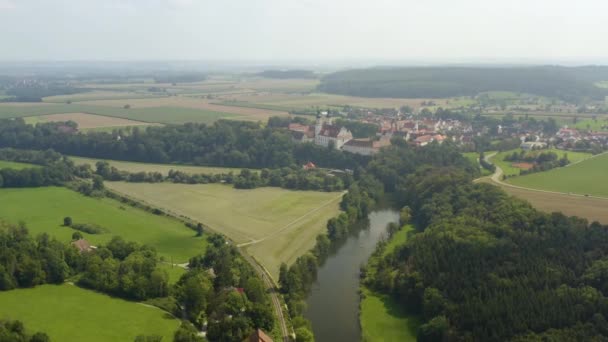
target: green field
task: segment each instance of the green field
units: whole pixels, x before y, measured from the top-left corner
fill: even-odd
[[[416,332],[420,323],[419,319],[407,315],[397,303],[386,295],[373,292],[367,289],[363,289],[362,291],[361,312],[360,318],[363,337],[363,342],[387,341],[413,342],[417,340]]]
[[[20,170],[30,168],[39,168],[40,166],[32,164],[23,163],[15,162],[0,160],[0,169],[11,169]]]
[[[179,321],[160,309],[115,298],[68,284],[63,285],[44,285],[28,289],[22,289],[0,292],[0,319],[7,318],[22,321],[29,331],[41,331],[47,333],[52,341],[73,342],[79,342],[83,341],[92,342],[119,341],[132,342],[138,334],[163,336],[163,341],[172,341],[174,331],[179,327]]]
[[[173,265],[166,263],[159,263],[158,265],[159,267],[167,272],[169,276],[169,283],[171,284],[175,284],[186,271],[186,269],[177,265]]]
[[[167,217],[157,216],[110,199],[94,199],[65,188],[51,187],[43,188],[11,189],[0,189],[0,217],[12,223],[24,221],[33,236],[45,232],[64,242],[70,241],[72,233],[76,230],[62,226],[64,217],[69,216],[77,223],[94,223],[108,229],[107,233],[94,235],[82,233],[93,245],[102,244],[110,240],[114,235],[118,235],[129,241],[134,241],[155,247],[159,254],[168,260],[177,263],[187,262],[190,257],[203,253],[206,245],[206,239],[195,237],[195,233],[176,220]]]
[[[576,124],[573,125],[573,127],[581,130],[604,131],[608,131],[608,117],[603,116],[597,118],[597,120],[592,119],[588,119],[578,120]]]
[[[176,170],[191,174],[217,174],[233,172],[235,174],[240,173],[242,169],[236,168],[211,167],[197,166],[181,165],[163,164],[143,163],[119,161],[105,160],[111,164],[109,165],[116,167],[118,170],[132,172],[159,172],[166,176],[170,170]],[[101,159],[84,158],[80,157],[69,157],[77,164],[89,164],[94,170],[96,162]]]
[[[154,97],[163,97],[162,93],[158,94],[150,92],[146,92],[142,91],[138,92],[132,92],[124,91],[120,92],[110,91],[91,91],[89,92],[79,93],[67,95],[60,95],[47,97],[43,98],[43,102],[54,103],[66,103],[66,101],[79,102],[83,101],[104,100],[127,99],[147,98]]]
[[[73,103],[74,104],[43,104],[21,105],[17,106],[9,104],[0,104],[0,118],[5,118],[20,117],[67,113],[85,113],[117,117],[139,121],[158,123],[168,123],[177,124],[190,122],[207,123],[211,123],[221,118],[231,118],[237,116],[236,114],[219,112],[200,109],[176,107],[131,108],[129,109]],[[129,102],[125,100],[125,105]]]
[[[603,197],[608,197],[608,153],[585,161],[574,165],[551,170],[541,173],[537,173],[511,179],[507,182],[511,184],[529,188],[560,192],[582,194],[586,194]]]
[[[371,290],[362,285],[362,297],[360,311],[360,320],[364,342],[382,341],[416,341],[416,333],[420,322],[418,318],[407,314],[400,305],[388,296]],[[394,234],[386,246],[382,256],[389,254],[397,247],[405,243],[410,235],[414,230],[413,226],[407,225]]]
[[[522,150],[518,148],[517,149],[501,152],[497,154],[491,158],[491,162],[493,163],[502,169],[504,174],[508,176],[519,176],[520,172],[519,168],[512,166],[512,162],[504,161],[504,159],[507,155],[511,155],[514,151],[519,153]],[[587,158],[591,157],[591,153],[577,152],[567,151],[556,149],[547,149],[541,151],[547,151],[556,153],[560,159],[566,153],[570,162],[570,163],[574,163],[579,162]],[[544,172],[540,174],[545,174]]]
[[[193,185],[166,183],[155,184],[115,182],[106,182],[107,187],[173,213],[194,219],[227,236],[238,244],[249,243],[247,250],[257,259],[276,277],[281,262],[291,262],[314,246],[317,235],[325,230],[327,220],[339,213],[339,203],[342,193],[335,193],[307,191],[294,191],[270,187],[247,190],[236,189],[231,186],[218,184]]]
[[[481,167],[479,163],[479,153],[475,152],[465,152],[467,153],[462,153],[463,156],[469,160],[475,165],[479,165],[479,168],[482,176],[487,176],[491,174],[491,172]],[[494,152],[486,152],[486,156],[487,155]]]

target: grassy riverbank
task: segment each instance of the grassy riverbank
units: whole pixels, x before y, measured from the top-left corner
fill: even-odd
[[[361,289],[360,316],[359,316],[362,333],[362,338],[364,342],[387,341],[400,341],[405,342],[416,341],[417,337],[417,331],[420,324],[418,317],[408,314],[394,299],[387,295],[374,291],[362,284]],[[396,247],[403,244],[414,230],[414,226],[406,225],[393,235],[383,248],[380,254],[374,254],[368,262],[367,274],[375,272],[375,265],[378,259],[393,252]]]

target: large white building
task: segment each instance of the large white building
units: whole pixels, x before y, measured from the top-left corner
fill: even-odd
[[[331,119],[319,116],[317,120],[315,127],[315,144],[327,147],[331,145],[337,149],[342,149],[345,143],[353,139],[353,135],[349,130],[344,127],[333,125]]]

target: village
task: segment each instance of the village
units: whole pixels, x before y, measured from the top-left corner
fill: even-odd
[[[366,116],[355,119],[358,122],[378,126],[375,136],[363,138],[355,138],[353,134],[347,127],[336,123],[337,117],[326,111],[318,113],[314,125],[295,123],[289,124],[288,129],[292,136],[292,140],[297,143],[313,143],[321,146],[334,148],[346,152],[368,156],[375,154],[383,147],[390,146],[394,138],[402,139],[412,146],[422,147],[434,142],[441,143],[448,140],[462,146],[464,150],[477,150],[474,143],[475,137],[486,136],[493,140],[502,140],[506,139],[519,140],[519,147],[524,150],[543,149],[551,146],[561,150],[600,152],[608,148],[608,129],[599,131],[578,129],[564,125],[555,132],[549,132],[541,126],[533,127],[516,122],[506,125],[498,124],[490,126],[486,124],[475,124],[454,119],[435,119],[412,114],[405,115],[398,111],[392,114],[369,112]]]

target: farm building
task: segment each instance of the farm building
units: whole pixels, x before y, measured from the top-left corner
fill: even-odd
[[[250,335],[249,338],[244,341],[245,342],[273,342],[272,338],[270,338],[265,332],[260,329],[258,329]]]
[[[80,240],[73,241],[71,244],[77,248],[80,253],[89,252],[95,249],[95,247],[90,244],[87,240],[83,239],[78,239]]]

